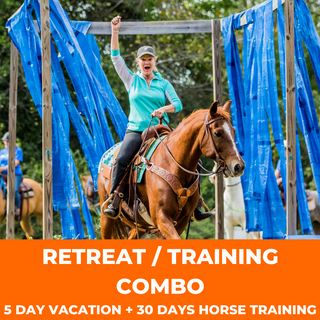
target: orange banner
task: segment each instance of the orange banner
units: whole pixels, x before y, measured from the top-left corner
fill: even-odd
[[[126,319],[161,318],[165,317],[199,319],[211,317],[218,319],[236,318],[255,319],[266,318],[271,319],[288,318],[320,319],[320,296],[318,292],[318,276],[320,268],[320,242],[316,240],[262,241],[238,240],[199,240],[177,241],[162,240],[118,241],[61,241],[55,240],[11,241],[1,240],[1,279],[2,296],[0,307],[0,318],[14,319],[23,317],[53,319],[100,317],[121,318]]]

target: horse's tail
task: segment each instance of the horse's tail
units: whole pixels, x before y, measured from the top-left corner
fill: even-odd
[[[123,223],[120,218],[119,218],[115,220],[115,224],[112,231],[112,239],[127,239],[128,237],[128,233],[126,224]]]

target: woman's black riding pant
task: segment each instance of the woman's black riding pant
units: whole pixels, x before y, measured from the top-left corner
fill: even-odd
[[[122,179],[126,169],[136,154],[139,150],[141,146],[142,142],[141,136],[142,132],[138,131],[132,131],[127,129],[120,150],[118,154],[113,168],[112,179],[111,193],[113,193],[118,186]]]

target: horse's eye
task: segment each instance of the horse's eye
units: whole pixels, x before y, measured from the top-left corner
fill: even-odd
[[[222,136],[221,132],[217,131],[218,132],[214,132],[214,135],[217,137],[221,137]]]

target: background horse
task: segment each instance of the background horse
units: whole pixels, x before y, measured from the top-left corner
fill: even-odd
[[[97,191],[94,191],[93,181],[91,176],[81,176],[82,183],[85,194],[85,195],[89,209],[90,210],[99,210],[99,196]]]
[[[23,181],[30,185],[34,192],[34,196],[31,198],[23,200],[23,209],[21,213],[21,219],[20,224],[22,228],[25,233],[27,239],[30,237],[34,238],[34,231],[31,225],[30,217],[33,213],[40,223],[41,227],[43,222],[43,190],[41,185],[37,182],[31,179],[25,178],[24,177]],[[3,189],[0,193],[0,223],[6,221],[6,211],[7,201],[4,197]]]
[[[234,239],[234,226],[240,225],[245,232],[246,226],[245,206],[244,202],[243,191],[240,177],[228,177],[224,179],[224,186],[225,188],[223,197],[224,199],[224,228],[226,233],[227,239]],[[252,232],[248,233],[246,232],[246,238],[250,240],[251,236],[255,239],[260,239],[260,232]],[[211,183],[215,183],[215,179],[213,175],[209,177]],[[215,171],[216,167],[215,165],[214,169]]]
[[[141,183],[137,185],[139,197],[147,209],[154,225],[166,239],[179,239],[197,205],[200,195],[197,187],[195,175],[187,173],[176,164],[173,158],[183,167],[195,173],[201,154],[214,160],[225,167],[225,174],[231,176],[240,176],[243,172],[245,165],[238,151],[234,140],[235,130],[230,123],[230,100],[222,107],[218,107],[218,100],[211,105],[210,110],[198,110],[185,119],[175,130],[169,133],[153,154],[150,161],[173,180],[175,176],[182,187],[186,188],[196,186],[193,194],[189,194],[181,211],[179,212],[179,199],[168,182],[152,171],[152,167],[148,167]],[[115,220],[101,214],[101,230],[102,238],[121,237],[121,233],[112,231],[119,231],[121,222],[120,218]],[[111,179],[107,179],[100,172],[98,180],[98,186],[101,204],[107,199],[111,186]],[[133,230],[128,238],[136,238]],[[138,222],[143,226],[144,221],[140,216]],[[113,230],[116,224],[116,230]]]

